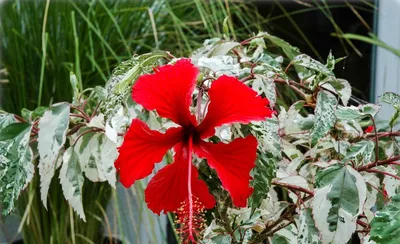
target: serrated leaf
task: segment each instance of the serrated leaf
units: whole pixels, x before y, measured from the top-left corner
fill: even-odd
[[[391,197],[397,194],[398,193],[398,189],[400,185],[400,180],[395,178],[388,175],[385,175],[383,181],[384,188],[388,196]],[[390,173],[394,175],[398,175],[398,171],[396,168],[389,166],[381,169],[382,171]]]
[[[198,61],[198,65],[199,67],[203,67],[208,69],[215,73],[216,76],[220,76],[224,74],[226,75],[233,76],[238,76],[239,74],[240,65],[230,56],[225,56],[221,55],[219,56],[214,56],[209,58],[207,57],[201,57]]]
[[[215,244],[231,244],[232,242],[232,237],[229,235],[218,235],[212,238],[212,242]]]
[[[299,220],[298,230],[297,241],[298,244],[319,244],[321,243],[320,238],[320,234],[318,230],[315,226],[315,224],[314,220],[312,216],[312,211],[310,208],[306,208],[302,210],[301,209]]]
[[[397,122],[398,118],[399,120],[400,114],[400,110],[396,110],[394,114],[392,115],[390,121],[389,120],[389,125],[392,129],[394,127]]]
[[[268,54],[264,52],[265,53],[259,53],[256,57],[251,60],[259,65],[253,68],[255,72],[262,73],[266,75],[269,74],[273,74],[267,76],[271,78],[277,74],[282,78],[286,80],[288,80],[289,79],[286,74],[282,68],[282,64],[276,59],[272,57]],[[254,39],[256,40],[260,40],[265,41],[262,39]]]
[[[32,121],[39,117],[42,117],[45,112],[47,111],[48,107],[41,106],[32,111],[29,110],[24,108],[21,110],[21,114],[24,119],[28,121]]]
[[[118,155],[117,145],[106,137],[103,133],[87,133],[79,139],[74,148],[80,164],[82,171],[88,179],[94,182],[102,181],[107,181],[111,186],[115,188],[116,176],[115,168],[114,163]]]
[[[143,54],[138,56],[134,56],[130,59],[121,63],[113,70],[112,74],[105,87],[106,97],[104,105],[106,117],[113,115],[122,105],[124,98],[130,94],[131,90],[130,88],[139,76],[145,73],[150,73],[153,66],[157,64],[160,59],[167,56],[166,52],[160,51],[153,51],[155,52]]]
[[[209,56],[210,57],[222,55],[226,55],[227,54],[234,48],[241,45],[237,42],[233,42],[229,41],[230,42],[223,42],[219,44],[216,45],[211,52]]]
[[[259,95],[264,94],[267,99],[269,100],[271,108],[272,107],[274,107],[276,102],[276,92],[275,83],[273,79],[266,76],[265,75],[255,74],[255,78],[252,83],[252,89],[256,91]]]
[[[38,137],[38,148],[40,159],[38,166],[40,175],[40,185],[41,199],[45,208],[47,209],[47,197],[50,184],[56,168],[56,161],[59,155],[60,150],[63,146],[65,144],[67,131],[69,126],[69,121],[70,107],[68,103],[58,103],[50,107],[48,111],[45,112],[43,116],[39,121],[38,128],[39,128]]]
[[[63,192],[64,196],[68,202],[74,210],[80,217],[82,219],[86,222],[85,214],[83,209],[82,198],[82,188],[84,181],[84,179],[77,154],[75,153],[74,148],[70,147],[65,152],[63,156],[63,163],[61,168],[59,177]]]
[[[391,105],[398,110],[400,110],[400,95],[397,94],[392,92],[387,92],[378,98],[379,102],[387,103],[387,104]]]
[[[272,241],[273,244],[297,244],[297,230],[293,224],[281,229],[275,233],[274,233]]]
[[[346,156],[343,160],[343,162],[347,162],[352,159],[357,161],[358,162],[364,162],[366,163],[371,162],[372,158],[373,158],[374,154],[375,145],[373,141],[369,140],[364,140],[351,144],[351,146],[347,149],[347,153]]]
[[[362,176],[350,166],[334,165],[324,170],[317,174],[316,183],[318,187],[315,191],[314,197],[312,204],[313,213],[316,227],[320,230],[323,243],[331,243],[344,244],[348,242],[356,228],[356,221],[357,217],[362,211],[366,196],[366,185]]]
[[[379,244],[396,244],[400,243],[400,195],[396,195],[392,197],[392,198],[389,204],[376,214],[375,218],[372,220],[371,224],[370,240],[372,240]]]
[[[292,59],[291,63],[295,65],[301,66],[312,70],[324,75],[329,76],[334,76],[333,72],[330,70],[323,64],[316,60],[305,54],[300,54]]]
[[[320,86],[338,95],[342,101],[342,102],[346,107],[351,96],[352,89],[350,83],[346,80],[338,78],[331,78],[331,77],[327,79],[329,80],[325,82]]]
[[[269,152],[275,156],[279,158],[281,157],[281,141],[279,135],[279,123],[277,118],[273,117],[272,118],[268,118],[264,121],[259,122],[255,122],[251,125],[252,133],[258,140],[259,144],[259,150],[264,153]]]
[[[17,123],[16,122],[15,118],[13,114],[5,113],[4,114],[0,114],[0,131],[4,128],[13,123]]]
[[[380,186],[380,180],[376,175],[369,173],[367,173],[363,172],[363,176],[367,184],[367,195],[365,203],[363,207],[363,211],[369,223],[374,218],[376,206],[378,192],[377,188],[378,190]]]
[[[253,209],[257,208],[266,197],[269,191],[271,184],[272,179],[275,177],[276,165],[279,160],[270,153],[263,154],[258,154],[255,164],[257,165],[253,169],[253,179],[251,183],[254,190],[249,200],[249,204]]]
[[[359,119],[366,116],[375,116],[379,110],[381,108],[380,107],[374,104],[364,104],[366,105],[361,105],[357,107],[356,106],[352,106],[346,107],[339,105],[337,108],[336,113],[336,117],[340,120],[350,120]]]
[[[315,112],[315,122],[313,127],[311,131],[311,145],[314,146],[322,138],[327,134],[334,125],[336,121],[336,117],[335,113],[336,109],[337,101],[336,97],[332,94],[326,91],[321,90],[318,94],[317,98],[317,102]]]
[[[14,123],[8,125],[0,131],[0,203],[2,211],[2,215],[8,215],[14,208],[15,202],[22,191],[32,179],[34,174],[33,155],[32,151],[29,145],[31,125],[24,123]]]
[[[278,135],[279,125],[277,118],[269,118],[262,122],[256,122],[251,125],[251,131],[254,136],[258,139],[259,144],[258,157],[257,155],[256,166],[252,169],[253,177],[252,185],[254,189],[253,193],[250,198],[250,206],[254,209],[260,205],[262,201],[267,195],[271,184],[271,180],[275,177],[276,165],[281,159],[281,144],[279,134]]]
[[[299,49],[296,47],[291,46],[289,43],[275,36],[273,36],[266,32],[261,32],[256,36],[262,36],[270,41],[277,46],[281,48],[287,57],[291,60],[296,56],[298,56],[300,53]]]
[[[335,65],[347,57],[342,57],[337,59],[336,60],[332,54],[332,52],[330,51],[328,56],[327,59],[326,67],[330,70],[333,71],[335,67]]]

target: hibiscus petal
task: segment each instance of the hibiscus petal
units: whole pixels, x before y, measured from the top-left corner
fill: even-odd
[[[174,122],[183,126],[190,124],[191,116],[190,117],[189,107],[191,103],[191,96],[196,84],[196,79],[199,72],[197,68],[191,63],[189,59],[180,59],[173,65],[165,65],[155,69],[155,74],[142,75],[135,83],[132,90],[132,99],[148,110],[156,110],[160,116],[170,119]]]
[[[183,147],[179,143],[175,148],[176,151],[174,163],[170,164],[159,170],[149,183],[145,191],[145,198],[148,208],[150,209],[155,213],[159,214],[164,209],[164,213],[174,211],[181,207],[183,202],[189,198],[188,189],[188,151],[187,146]],[[203,204],[206,209],[212,208],[215,204],[214,197],[210,194],[206,183],[198,178],[198,173],[197,168],[191,165],[192,169],[191,186],[193,195],[197,200]]]
[[[233,77],[226,76],[224,75],[213,82],[208,92],[210,99],[207,115],[198,127],[197,130],[201,135],[202,138],[207,138],[215,134],[215,128],[224,124],[228,124],[237,122],[244,123],[248,123],[252,121],[259,121],[272,116],[273,111],[268,107],[269,101],[265,98],[258,96],[256,92],[248,87],[237,79]]]
[[[257,139],[253,136],[247,136],[249,137],[236,139],[229,144],[219,143],[215,144],[206,142],[203,141],[195,145],[194,150],[197,155],[202,158],[206,158],[211,168],[215,169],[222,183],[223,188],[229,192],[232,198],[234,204],[238,207],[246,207],[247,198],[252,194],[253,190],[250,186],[250,171],[255,165],[257,145]]]
[[[124,138],[123,144],[119,149],[119,155],[115,163],[115,167],[119,170],[121,183],[126,187],[130,187],[136,180],[141,179],[151,174],[154,167],[154,164],[160,162],[167,151],[180,141],[183,137],[183,132],[181,127],[168,129],[165,134],[163,134],[157,131],[150,130],[148,126],[145,123],[138,119],[134,119]]]

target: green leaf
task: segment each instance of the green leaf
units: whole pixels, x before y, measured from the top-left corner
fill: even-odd
[[[316,177],[316,183],[317,187],[312,204],[313,213],[316,227],[321,231],[322,243],[333,243],[344,244],[348,242],[356,228],[356,221],[357,217],[362,211],[364,203],[366,199],[366,185],[362,176],[350,166],[334,165],[318,173]]]
[[[331,129],[334,125],[336,121],[336,117],[335,112],[336,110],[337,100],[335,96],[329,92],[321,90],[318,94],[317,98],[317,102],[315,112],[315,122],[313,127],[311,131],[311,142],[312,146],[315,146],[317,142],[327,134]]]
[[[265,53],[259,53],[254,59],[253,57],[253,62],[257,63],[258,64],[254,69],[255,72],[261,72],[265,75],[271,78],[277,74],[282,78],[286,80],[289,79],[286,74],[282,68],[282,64],[268,54],[264,52]],[[261,39],[254,39],[256,40],[260,40],[264,41]],[[272,75],[268,74],[272,73]]]
[[[378,106],[374,104],[364,104],[366,105],[361,105],[357,107],[354,106],[346,107],[340,105],[337,107],[336,114],[337,119],[342,120],[350,120],[359,119],[368,116],[375,116],[379,110],[380,106]]]
[[[293,224],[281,229],[275,233],[274,233],[272,241],[273,244],[297,244],[297,230],[296,228]]]
[[[386,244],[396,244],[400,243],[400,195],[396,195],[392,197],[392,198],[390,203],[385,207],[381,211],[377,212],[370,225],[371,225],[370,240],[372,240],[379,244],[379,243]]]
[[[208,57],[218,56],[221,55],[225,55],[229,53],[232,49],[238,46],[240,46],[240,43],[236,42],[223,42],[221,43],[216,45],[211,52]]]
[[[379,102],[387,103],[388,104],[392,106],[396,109],[395,113],[393,114],[389,122],[389,126],[392,128],[396,123],[399,118],[400,114],[400,95],[397,94],[392,92],[387,92],[380,96],[379,98]]]
[[[63,192],[64,196],[74,210],[80,217],[82,219],[86,222],[85,214],[83,209],[82,198],[83,197],[82,192],[82,188],[84,181],[84,179],[77,154],[74,150],[74,148],[70,147],[65,152],[63,156],[63,163],[61,168],[59,177]]]
[[[47,207],[47,197],[50,184],[56,168],[56,161],[59,156],[60,149],[62,148],[66,140],[66,136],[69,125],[69,121],[70,107],[68,103],[59,103],[51,106],[48,111],[45,112],[43,116],[39,121],[38,128],[39,126],[38,139],[38,148],[40,159],[38,166],[40,175],[40,185],[41,199],[46,209]]]
[[[102,181],[107,181],[111,186],[115,188],[116,177],[116,173],[114,163],[118,155],[117,145],[106,137],[103,133],[87,133],[79,139],[75,146],[75,151],[81,166],[82,171],[88,179],[94,182]]]
[[[375,145],[373,141],[369,140],[363,140],[352,144],[347,150],[347,152],[346,156],[343,160],[343,162],[347,162],[353,159],[357,161],[358,162],[364,162],[366,163],[371,162],[372,158],[373,158],[374,154]]]
[[[13,114],[5,113],[4,114],[0,114],[0,131],[4,128],[13,123],[17,123],[16,122],[15,118]]]
[[[324,75],[329,76],[334,76],[333,72],[325,66],[325,65],[305,54],[300,54],[292,59],[291,63],[295,65],[304,67],[317,72]]]
[[[42,117],[44,113],[45,113],[48,108],[48,107],[41,106],[37,108],[34,111],[30,111],[30,110],[24,108],[21,110],[21,114],[24,119],[28,121],[32,121],[39,117]]]
[[[277,162],[279,162],[278,158],[269,153],[261,154],[259,153],[255,162],[256,166],[252,169],[253,175],[253,179],[251,183],[254,190],[249,200],[249,205],[254,209],[260,206],[261,202],[265,199],[269,191],[271,184],[272,179],[275,177],[276,167]]]
[[[400,95],[397,94],[392,92],[387,92],[378,98],[379,102],[387,103],[387,104],[391,105],[398,110],[400,110]]]
[[[333,92],[339,96],[345,106],[347,106],[349,100],[351,96],[352,89],[350,83],[346,80],[338,78],[331,78],[331,77],[327,79],[329,80],[325,82],[320,86],[322,87],[332,92]]]
[[[231,244],[232,242],[232,237],[229,235],[218,235],[212,238],[213,243],[218,244]]]
[[[279,47],[280,47],[287,57],[291,60],[295,57],[299,55],[300,53],[299,49],[296,47],[291,46],[289,43],[275,36],[273,36],[266,32],[261,32],[256,36],[262,36],[270,41],[275,45]]]
[[[321,243],[320,236],[320,234],[318,230],[315,226],[315,224],[314,220],[312,216],[312,211],[310,208],[306,208],[302,210],[301,210],[299,219],[298,232],[297,238],[298,244],[317,244]]]
[[[24,123],[14,123],[9,125],[0,131],[0,202],[2,210],[2,214],[5,215],[9,214],[14,208],[15,203],[20,193],[32,179],[34,174],[33,155],[32,151],[29,145],[30,134],[31,130],[31,125]]]
[[[394,114],[392,116],[389,122],[389,126],[392,128],[394,127],[397,122],[398,118],[399,120],[400,114],[400,110],[396,110]]]
[[[105,112],[106,117],[114,114],[122,105],[123,100],[130,94],[131,90],[130,88],[140,75],[151,72],[153,66],[157,64],[163,58],[167,56],[166,52],[160,51],[153,52],[137,56],[134,56],[130,59],[121,63],[114,69],[112,74],[110,78],[107,83],[105,88],[107,96],[103,105],[106,111]]]
[[[212,71],[217,76],[223,75],[223,74],[231,76],[238,76],[239,74],[240,65],[230,56],[225,56],[219,55],[221,56],[215,56],[210,58],[206,57],[203,57],[199,58],[198,62],[198,66],[206,68]]]
[[[269,100],[271,108],[272,107],[274,107],[276,102],[276,91],[274,79],[268,77],[264,75],[256,74],[255,73],[255,78],[252,83],[252,89],[256,91],[259,95],[264,94],[267,99]]]
[[[342,57],[337,59],[336,60],[332,54],[332,52],[330,51],[328,56],[327,59],[326,67],[330,70],[333,71],[335,67],[335,65],[347,57]]]

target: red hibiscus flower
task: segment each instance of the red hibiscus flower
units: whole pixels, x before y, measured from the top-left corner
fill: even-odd
[[[167,118],[181,126],[177,128],[171,128],[162,133],[152,130],[141,120],[134,119],[124,138],[124,142],[119,149],[119,156],[115,163],[115,167],[119,170],[121,183],[126,187],[131,186],[134,182],[147,176],[153,171],[155,163],[160,162],[169,149],[174,148],[175,154],[173,163],[166,166],[159,170],[149,183],[145,192],[145,199],[150,209],[158,214],[162,211],[166,212],[178,210],[184,202],[189,201],[190,209],[200,202],[205,209],[212,208],[215,204],[214,197],[210,194],[206,183],[199,179],[197,169],[192,163],[192,153],[199,157],[207,159],[209,166],[215,169],[222,183],[223,188],[230,192],[234,205],[245,208],[247,199],[253,191],[249,185],[250,177],[249,172],[255,165],[257,142],[256,138],[252,136],[236,139],[229,144],[208,142],[204,140],[214,135],[216,127],[236,122],[247,123],[254,121],[260,121],[271,116],[272,111],[266,106],[270,103],[234,77],[222,76],[213,82],[208,92],[210,101],[205,118],[201,121],[190,113],[192,94],[196,86],[196,81],[199,71],[188,59],[181,59],[173,65],[166,65],[155,69],[155,74],[142,75],[133,86],[132,95],[133,100],[148,110],[156,110],[160,116]]]

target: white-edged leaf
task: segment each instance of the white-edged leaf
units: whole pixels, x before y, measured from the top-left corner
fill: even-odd
[[[366,116],[375,116],[381,107],[379,105],[371,104],[364,104],[366,105],[361,105],[357,107],[356,106],[352,106],[346,107],[340,105],[338,106],[336,111],[336,115],[339,120],[350,120],[359,119]]]
[[[253,135],[255,135],[258,140],[259,144],[259,149],[263,152],[271,152],[274,156],[281,157],[281,141],[279,135],[279,123],[276,117],[271,117],[273,118],[268,118],[264,121],[258,122],[254,122],[251,126]]]
[[[391,197],[397,194],[400,186],[400,180],[397,179],[388,175],[385,175],[383,181],[384,186],[388,196]],[[398,173],[397,169],[393,168],[395,167],[387,166],[389,167],[385,167],[381,168],[382,171],[390,173],[390,174],[397,175]]]
[[[352,92],[350,83],[346,80],[338,78],[333,79],[329,78],[329,81],[321,85],[324,88],[339,95],[340,98],[346,107],[351,96],[351,92]]]
[[[33,153],[29,145],[30,135],[32,126],[26,123],[13,123],[0,130],[0,203],[2,211],[2,215],[8,215],[14,208],[15,202],[22,191],[32,179],[34,174]]]
[[[102,181],[107,181],[111,186],[115,188],[116,176],[115,168],[114,163],[118,155],[117,145],[109,139],[102,133],[87,133],[78,140],[74,148],[82,171],[88,179],[94,182]]]
[[[255,78],[252,83],[252,89],[256,91],[259,95],[264,94],[267,99],[269,100],[271,108],[272,107],[274,107],[276,102],[276,92],[275,83],[273,79],[264,75],[256,74],[255,73]]]
[[[317,176],[316,182],[318,187],[315,191],[314,197],[312,204],[313,213],[316,227],[320,230],[323,243],[331,243],[344,244],[348,242],[356,228],[356,221],[357,217],[362,211],[366,196],[366,185],[362,176],[350,166],[335,165],[320,172]]]
[[[375,218],[371,221],[371,225],[370,240],[372,240],[379,244],[396,244],[400,243],[400,195],[396,195],[392,197],[391,202],[376,214]]]
[[[274,234],[271,243],[276,244],[298,244],[297,239],[297,230],[294,224],[292,224],[288,226],[282,229],[281,229],[275,233]]]
[[[105,125],[104,114],[100,114],[95,116],[94,116],[87,125],[89,127],[105,129]]]
[[[211,52],[210,56],[214,56],[225,55],[229,52],[234,48],[241,45],[237,42],[233,42],[229,41],[230,42],[223,42],[219,44],[216,45]]]
[[[346,156],[343,160],[344,162],[348,162],[348,161],[353,159],[357,161],[358,162],[365,162],[367,163],[371,161],[374,155],[374,153],[375,145],[373,141],[369,140],[362,140],[352,144],[347,150],[347,152]]]
[[[304,67],[312,70],[325,75],[328,76],[334,76],[333,72],[329,69],[323,64],[316,60],[305,54],[301,54],[297,56],[293,58],[293,59],[291,62],[292,64]]]
[[[198,66],[201,67],[206,68],[212,71],[217,76],[225,75],[234,76],[238,76],[239,74],[240,65],[230,56],[214,56],[209,58],[207,57],[201,57],[198,62]]]
[[[317,142],[327,134],[334,125],[336,121],[336,117],[335,112],[336,110],[337,100],[335,96],[329,92],[321,90],[318,94],[317,98],[317,102],[315,112],[315,122],[313,127],[311,131],[311,143],[313,147]]]
[[[298,230],[297,241],[298,244],[319,244],[321,243],[320,239],[320,235],[318,230],[315,226],[315,222],[312,215],[312,211],[310,208],[306,208],[301,210],[299,220]]]
[[[367,195],[365,203],[363,207],[363,211],[369,223],[374,218],[374,214],[373,209],[375,208],[377,199],[378,190],[380,186],[380,181],[378,177],[374,174],[368,173],[363,172],[363,176],[367,184]]]
[[[392,92],[387,92],[385,93],[379,97],[379,102],[381,102],[386,103],[391,105],[398,110],[400,110],[400,95]]]
[[[45,208],[47,209],[47,197],[50,184],[56,168],[56,161],[60,150],[63,146],[66,140],[66,136],[69,125],[70,106],[66,103],[58,103],[50,107],[48,111],[45,112],[43,116],[39,121],[38,128],[39,128],[38,137],[38,148],[40,159],[38,166],[40,175],[40,185],[41,199]]]
[[[15,123],[16,121],[13,114],[3,113],[5,114],[0,114],[0,130],[4,128],[10,124]]]
[[[68,202],[74,210],[80,217],[82,220],[86,221],[85,213],[84,213],[82,201],[82,188],[84,181],[84,179],[77,154],[74,150],[74,148],[70,147],[65,152],[63,156],[63,163],[61,168],[59,177],[63,192],[64,196]]]

